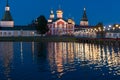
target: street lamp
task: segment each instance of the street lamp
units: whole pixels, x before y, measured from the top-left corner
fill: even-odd
[[[115,27],[113,27],[113,30],[115,30]]]
[[[109,29],[110,28],[113,26],[109,25]]]
[[[119,27],[118,23],[117,25],[116,23],[116,27]]]

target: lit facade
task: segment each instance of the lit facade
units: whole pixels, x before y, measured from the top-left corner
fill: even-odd
[[[49,29],[48,35],[64,35],[68,34],[71,35],[74,31],[74,27],[75,23],[72,19],[68,19],[68,20],[63,19],[63,11],[59,9],[59,10],[56,11],[57,16],[55,20],[55,17],[53,11],[54,10],[51,10],[50,17],[48,20],[48,26],[50,30]]]
[[[106,33],[105,37],[108,38],[120,38],[120,24],[114,24],[113,26],[109,26],[107,30],[106,28]]]
[[[13,27],[1,27],[0,33],[0,37],[16,37],[20,36],[18,37],[27,36],[40,36],[36,34],[36,30],[35,27],[30,26],[32,27],[28,26],[15,26]]]
[[[14,27],[14,21],[1,21],[0,24],[1,27]]]

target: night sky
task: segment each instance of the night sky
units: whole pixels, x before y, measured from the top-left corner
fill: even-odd
[[[70,17],[74,19],[77,25],[78,24],[79,24],[81,18],[83,14],[83,8],[86,7],[87,13],[88,18],[90,25],[95,25],[99,22],[103,22],[104,24],[105,25],[117,23],[120,23],[120,0],[9,0],[9,4],[11,8],[11,13],[15,22],[15,25],[26,25],[30,23],[31,23],[31,21],[41,15],[45,15],[47,19],[49,16],[51,8],[52,10],[53,8],[55,14],[56,12],[56,11],[59,7],[60,4],[62,10],[64,11],[64,15],[63,15],[65,19]],[[6,4],[6,0],[0,0],[0,20],[2,17],[4,12],[4,8]]]

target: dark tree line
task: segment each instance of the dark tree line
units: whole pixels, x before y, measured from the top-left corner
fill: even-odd
[[[44,34],[49,31],[49,29],[47,25],[47,20],[44,15],[40,15],[36,20],[32,20],[31,25],[32,26],[36,27],[37,33],[40,34]]]
[[[36,27],[38,34],[44,34],[49,31],[49,29],[47,25],[47,21],[45,17],[42,15],[37,18],[37,22]]]

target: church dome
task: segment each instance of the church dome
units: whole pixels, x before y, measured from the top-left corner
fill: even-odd
[[[60,9],[59,8],[56,12],[57,14],[57,18],[63,18],[63,11]]]
[[[57,13],[63,13],[63,11],[59,9],[58,11],[57,9]]]

